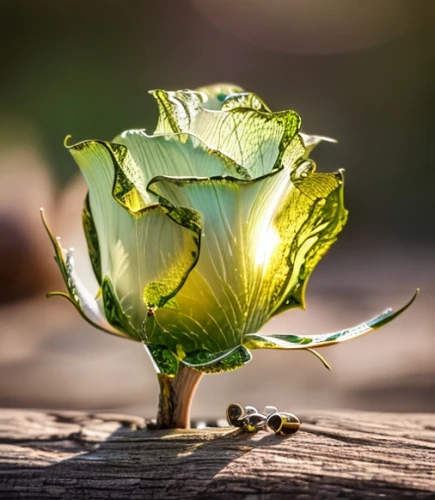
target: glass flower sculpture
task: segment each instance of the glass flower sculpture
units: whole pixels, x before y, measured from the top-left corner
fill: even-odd
[[[66,297],[87,321],[103,331],[143,343],[155,366],[161,387],[158,423],[161,427],[188,427],[190,400],[201,373],[213,373],[237,369],[251,360],[251,351],[259,348],[310,350],[326,363],[314,348],[355,338],[388,323],[410,305],[413,300],[396,312],[389,309],[370,321],[335,333],[311,336],[288,334],[267,335],[258,333],[262,326],[275,315],[295,307],[305,308],[305,288],[313,269],[337,238],[348,217],[343,201],[343,172],[317,173],[309,152],[325,137],[300,134],[301,119],[295,111],[272,112],[258,96],[231,85],[218,85],[191,91],[151,91],[159,106],[159,120],[154,134],[149,135],[143,130],[127,130],[111,142],[91,140],[67,146],[90,188],[83,207],[83,225],[90,257],[99,288],[91,291],[84,288],[74,268],[73,250],[62,249],[59,239],[53,237],[43,216],[67,290],[48,294]]]

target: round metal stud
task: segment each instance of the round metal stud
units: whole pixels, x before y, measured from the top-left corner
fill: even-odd
[[[244,425],[243,418],[246,414],[245,410],[240,404],[236,403],[232,403],[227,407],[226,414],[228,423],[232,426],[242,428]]]
[[[296,415],[290,413],[284,412],[276,412],[269,415],[267,419],[267,427],[273,432],[277,435],[285,436],[290,435],[296,433],[300,429],[301,425],[300,421]]]

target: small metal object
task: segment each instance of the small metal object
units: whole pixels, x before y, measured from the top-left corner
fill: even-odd
[[[250,433],[256,432],[266,426],[266,417],[258,411],[255,407],[249,406],[245,408],[237,403],[232,403],[227,407],[226,414],[228,423],[233,426]]]
[[[233,426],[239,428],[245,432],[254,433],[260,430],[266,430],[280,436],[285,436],[296,433],[300,429],[301,423],[297,416],[293,414],[285,412],[278,412],[276,407],[272,406],[266,406],[263,413],[258,412],[256,408],[252,406],[248,406],[244,407],[237,403],[232,403],[227,408],[226,413],[228,423]]]
[[[266,424],[268,429],[278,435],[284,436],[294,434],[299,430],[301,425],[300,421],[296,415],[290,413],[284,412],[276,412],[270,414],[267,418]]]
[[[266,427],[266,417],[262,414],[257,412],[253,412],[246,415],[244,419],[244,426],[243,428],[245,431],[250,433],[257,432],[262,429]]]
[[[244,424],[242,419],[246,414],[245,410],[240,404],[236,403],[232,403],[227,407],[226,414],[228,423],[232,426],[241,428]]]
[[[266,415],[270,415],[271,413],[275,413],[277,412],[277,408],[274,406],[265,406],[264,410],[264,414]]]

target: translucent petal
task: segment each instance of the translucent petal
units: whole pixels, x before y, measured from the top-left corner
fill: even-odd
[[[201,213],[204,221],[200,260],[175,299],[157,314],[161,329],[156,327],[153,332],[153,342],[159,343],[158,338],[163,338],[165,330],[189,349],[208,350],[212,352],[223,351],[242,344],[245,333],[257,331],[275,312],[283,308],[303,305],[305,284],[313,268],[334,241],[346,218],[342,200],[341,174],[313,174],[292,178],[286,168],[250,182],[232,178],[210,179],[179,179],[164,177],[155,178],[148,188],[161,197],[162,202],[188,207]],[[177,327],[177,316],[182,318]]]
[[[406,310],[413,303],[417,296],[419,291],[417,291],[408,303],[398,310],[394,311],[390,308],[377,316],[356,326],[343,330],[337,332],[310,336],[301,336],[285,334],[275,334],[271,335],[251,334],[246,335],[244,343],[245,347],[252,349],[266,348],[267,349],[302,349],[325,346],[342,342],[361,336],[373,331],[390,322]]]
[[[212,145],[207,145],[193,134],[183,133],[172,133],[161,135],[148,136],[144,130],[127,130],[113,141],[127,147],[134,162],[140,170],[142,178],[141,184],[144,188],[154,176],[160,175],[209,177],[214,176],[232,175],[243,178],[249,177],[244,168],[222,155],[220,150],[215,151]]]
[[[67,147],[80,167],[85,178],[89,184],[90,179],[100,176],[104,179],[103,187],[98,190],[98,196],[101,203],[105,204],[106,194],[112,192],[117,201],[132,212],[138,212],[154,201],[146,190],[146,186],[155,175],[195,176],[204,177],[230,175],[243,178],[249,177],[245,169],[217,151],[212,150],[196,137],[188,134],[176,134],[152,136],[148,136],[144,130],[130,130],[115,138],[117,142],[93,141],[84,141]]]
[[[175,222],[170,211],[160,205],[151,205],[135,216],[125,210],[115,222],[117,229],[113,240],[109,240],[109,265],[105,273],[110,276],[120,304],[132,323],[137,329],[141,329],[148,310],[162,307],[180,288],[198,259],[199,249],[199,234]]]
[[[273,224],[277,229],[281,240],[274,250],[268,265],[264,278],[269,284],[270,288],[275,290],[276,303],[281,303],[274,309],[273,315],[293,307],[300,307],[305,308],[305,292],[309,277],[317,264],[336,240],[347,220],[348,211],[344,208],[343,193],[343,172],[328,174],[320,173],[304,174],[302,170],[301,177],[292,179],[296,189],[290,188],[286,193],[284,202],[278,209],[274,216]],[[287,275],[283,283],[279,276],[282,272]],[[281,301],[278,297],[284,297]]]
[[[160,114],[158,125],[155,133],[188,132],[196,135],[211,148],[219,151],[246,169],[252,178],[257,178],[270,172],[281,165],[285,151],[299,130],[300,124],[300,117],[295,111],[286,111],[274,113],[264,111],[265,103],[256,104],[261,110],[245,107],[239,107],[238,103],[245,95],[237,97],[233,95],[228,98],[228,105],[223,104],[222,111],[214,111],[203,108],[204,97],[200,94],[190,91],[169,92],[161,90],[151,92],[158,102]]]
[[[271,113],[271,111],[261,98],[253,93],[243,92],[238,94],[228,95],[222,103],[222,111],[228,111],[234,108],[250,108],[255,110],[264,112]]]
[[[101,275],[103,279],[103,297],[106,307],[109,300],[112,313],[108,320],[113,320],[117,327],[132,325],[136,332],[140,332],[149,309],[160,307],[178,291],[198,259],[200,240],[199,214],[189,209],[177,208],[156,204],[148,205],[135,212],[130,198],[124,196],[129,190],[121,169],[116,177],[117,164],[114,160],[113,148],[107,144],[90,141],[70,148],[89,186],[89,205],[99,244]],[[127,186],[124,191],[120,188],[112,195],[112,189],[120,179],[121,186]],[[123,320],[117,306],[118,301],[127,321]]]

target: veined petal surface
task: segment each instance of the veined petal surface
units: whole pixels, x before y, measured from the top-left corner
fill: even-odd
[[[159,324],[153,328],[152,342],[158,344],[169,330],[174,341],[193,349],[201,349],[213,352],[224,351],[242,343],[246,333],[256,331],[275,313],[286,308],[304,305],[304,291],[306,282],[314,266],[334,241],[346,218],[346,212],[343,206],[341,174],[311,174],[305,177],[302,172],[299,177],[291,176],[289,169],[282,169],[259,179],[247,181],[232,178],[212,179],[181,179],[165,177],[154,178],[148,189],[160,197],[161,202],[191,208],[201,213],[203,220],[202,247],[198,263],[175,298],[156,314]],[[177,317],[182,318],[177,325]]]
[[[114,143],[127,147],[130,156],[141,173],[141,186],[143,190],[150,180],[157,175],[186,176],[209,176],[207,177],[230,175],[242,178],[248,177],[246,169],[225,156],[221,150],[217,150],[212,145],[208,145],[191,131],[180,131],[184,133],[175,133],[171,131],[164,135],[156,135],[150,136],[146,134],[145,130],[127,130],[114,139]],[[127,176],[128,171],[121,167]]]
[[[190,91],[169,92],[162,90],[158,90],[151,92],[158,103],[160,114],[155,134],[163,134],[181,132],[188,132],[196,135],[211,148],[219,151],[245,168],[251,178],[256,178],[264,175],[281,166],[283,156],[286,150],[299,130],[301,121],[299,115],[293,111],[286,111],[274,113],[265,110],[265,106],[258,98],[257,103],[258,109],[247,107],[241,107],[248,99],[244,93],[240,96],[232,95],[224,102],[220,111],[206,109],[204,105],[204,97],[200,92]]]
[[[146,206],[137,211],[132,210],[125,198],[119,199],[117,170],[118,165],[114,158],[113,149],[104,143],[91,141],[70,147],[71,152],[78,164],[89,186],[89,207],[98,240],[100,256],[99,268],[101,273],[103,299],[108,319],[118,328],[131,325],[135,332],[140,332],[149,311],[162,306],[178,291],[198,259],[200,240],[200,219],[198,213],[190,209],[169,207],[154,203]]]

